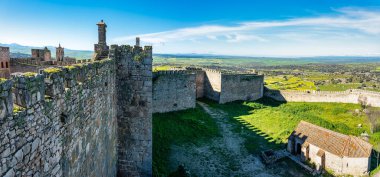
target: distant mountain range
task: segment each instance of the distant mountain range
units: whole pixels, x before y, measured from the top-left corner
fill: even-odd
[[[217,58],[220,59],[246,59],[259,60],[263,62],[270,60],[293,60],[302,61],[305,63],[359,63],[380,62],[380,57],[351,56],[332,56],[310,57],[260,57],[238,56],[221,55],[211,54],[202,54],[191,53],[187,54],[154,54],[154,57],[163,58],[180,58],[184,59],[188,58],[213,59]],[[11,57],[14,58],[20,58],[31,57],[31,49],[34,48],[41,49],[45,47],[24,46],[15,43],[9,44],[4,44],[0,43],[0,46],[10,47]],[[89,59],[93,56],[93,51],[85,50],[74,50],[65,48],[65,56],[72,57],[79,59]],[[56,46],[47,46],[51,52],[53,57],[55,58]]]
[[[16,58],[31,57],[31,49],[43,49],[44,47],[25,46],[14,43],[10,44],[4,44],[0,43],[0,46],[7,47],[11,48],[10,49],[10,52],[11,58]],[[81,50],[74,50],[65,48],[64,53],[65,51],[65,56],[72,57],[79,59],[89,59],[92,57],[93,53],[93,51]],[[45,46],[51,51],[52,57],[55,57],[56,50],[56,46]]]

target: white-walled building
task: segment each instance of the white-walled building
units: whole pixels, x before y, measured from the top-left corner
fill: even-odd
[[[328,169],[333,171],[337,175],[347,174],[357,176],[363,175],[369,173],[370,163],[370,158],[372,149],[372,145],[365,141],[355,136],[346,135],[329,130],[304,121],[301,121],[288,139],[287,150],[295,155],[299,155],[302,161],[308,161],[315,164],[317,170]]]

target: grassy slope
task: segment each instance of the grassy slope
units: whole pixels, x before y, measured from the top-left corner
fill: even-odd
[[[198,106],[194,109],[190,109],[183,111],[174,112],[168,113],[158,113],[153,115],[153,171],[155,176],[167,176],[170,172],[168,168],[168,158],[170,154],[170,146],[174,144],[175,145],[179,145],[187,143],[191,143],[198,144],[204,143],[213,138],[220,135],[216,124],[213,119]]]

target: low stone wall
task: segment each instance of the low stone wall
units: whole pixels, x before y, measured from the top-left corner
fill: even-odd
[[[160,112],[165,112],[176,111],[191,108],[195,108],[196,104],[196,75],[194,72],[184,71],[178,70],[180,71],[161,71],[153,73],[153,113]]]
[[[1,141],[0,148],[1,159],[0,164],[0,176],[116,176],[116,150],[116,116],[114,92],[115,84],[115,69],[113,60],[107,60],[89,64],[51,69],[47,69],[36,75],[32,74],[14,74],[11,79],[0,84],[0,137]]]
[[[265,96],[272,98],[278,101],[299,102],[328,102],[347,103],[351,103],[358,104],[362,101],[359,100],[365,100],[366,104],[375,107],[380,107],[380,92],[376,92],[363,90],[355,89],[344,91],[289,91],[285,91],[266,89]]]
[[[233,101],[238,100],[250,100],[250,101],[259,99],[263,96],[264,80],[264,76],[262,75],[248,74],[222,74],[221,81],[222,85],[221,86],[221,92],[220,96],[219,103],[224,103]]]

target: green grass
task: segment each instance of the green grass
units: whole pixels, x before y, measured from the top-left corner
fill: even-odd
[[[314,124],[342,133],[358,136],[364,132],[369,132],[369,124],[365,114],[357,115],[354,113],[355,109],[360,109],[360,105],[354,104],[332,103],[305,103],[295,102],[283,103],[277,102],[268,98],[264,98],[255,102],[234,102],[221,105],[213,104],[213,106],[222,109],[235,119],[257,131],[267,135],[270,142],[285,143],[287,138],[301,120],[307,121]],[[375,133],[373,139],[371,139],[371,143],[378,141]],[[363,128],[358,128],[358,124],[362,124]]]
[[[205,143],[215,137],[220,136],[219,131],[216,124],[213,120],[208,114],[204,112],[202,108],[198,106],[194,109],[190,109],[182,111],[173,112],[167,113],[161,113],[153,114],[153,170],[154,176],[167,176],[170,172],[168,168],[168,158],[170,154],[170,149],[171,145],[180,145],[190,143],[199,145]]]
[[[290,75],[285,75],[285,76],[265,77],[265,82],[267,87],[272,89],[283,90],[316,90],[316,87],[313,82],[301,79],[302,78],[292,76]]]
[[[349,135],[360,136],[361,133],[366,132],[370,135],[370,142],[374,147],[376,149],[380,143],[380,132],[377,132],[371,135],[369,128],[369,123],[367,117],[363,112],[359,115],[354,113],[355,109],[361,109],[360,105],[354,104],[332,103],[305,103],[295,102],[281,103],[268,98],[264,98],[255,102],[245,102],[239,101],[220,105],[209,101],[208,103],[213,107],[221,109],[228,113],[229,117],[239,123],[247,129],[257,135],[248,134],[244,135],[246,139],[245,146],[250,153],[254,153],[256,154],[265,149],[273,149],[284,148],[288,137],[298,124],[302,120],[309,122],[334,131]],[[376,168],[376,160],[374,156],[371,163],[372,175],[379,171],[380,171],[380,167]],[[358,128],[358,124],[362,124],[362,128]]]

